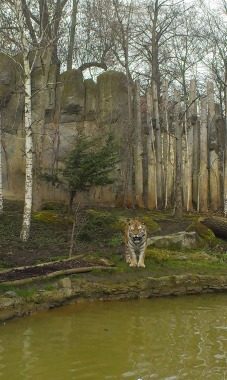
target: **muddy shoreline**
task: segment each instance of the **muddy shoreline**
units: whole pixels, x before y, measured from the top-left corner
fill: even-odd
[[[147,277],[127,282],[122,276],[122,281],[119,280],[119,276],[103,276],[95,278],[95,276],[89,279],[81,278],[77,279],[75,276],[63,278],[50,284],[48,289],[44,289],[43,283],[38,284],[32,295],[26,296],[19,295],[14,291],[7,291],[0,296],[0,321],[3,322],[13,318],[29,315],[41,310],[46,310],[66,304],[87,301],[92,301],[99,300],[103,301],[136,299],[169,296],[177,296],[184,295],[223,292],[227,292],[227,275],[205,275],[185,274],[183,275],[175,275],[159,277]]]

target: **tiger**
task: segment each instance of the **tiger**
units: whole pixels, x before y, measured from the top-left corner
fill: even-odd
[[[146,227],[143,223],[136,219],[130,219],[127,224],[125,230],[125,255],[126,263],[128,263],[130,267],[141,267],[145,268],[144,260],[145,258],[145,252],[147,244],[147,232]],[[136,260],[138,255],[138,261]]]

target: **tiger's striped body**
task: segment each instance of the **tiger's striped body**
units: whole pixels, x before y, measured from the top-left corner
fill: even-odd
[[[144,261],[145,257],[145,252],[147,244],[147,235],[146,226],[138,220],[136,219],[131,219],[127,225],[125,231],[125,250],[126,248],[125,254],[126,262],[132,267],[145,267]]]

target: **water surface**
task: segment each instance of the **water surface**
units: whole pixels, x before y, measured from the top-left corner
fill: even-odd
[[[0,327],[0,379],[9,380],[84,380],[117,380],[121,379],[136,380],[161,379],[170,380],[179,379],[198,380],[203,379],[222,380],[227,379],[227,295],[210,295],[208,296],[196,296],[117,302],[105,302],[83,303],[40,313],[33,316],[8,322]]]

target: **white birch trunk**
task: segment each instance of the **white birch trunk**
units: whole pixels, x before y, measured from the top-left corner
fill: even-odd
[[[205,97],[201,99],[201,113],[200,136],[200,165],[199,180],[199,184],[198,201],[197,210],[203,212],[207,212],[208,210],[208,149],[207,145],[208,141],[207,110],[207,100]]]
[[[142,132],[142,123],[141,116],[140,93],[140,84],[138,80],[135,83],[135,89],[136,111],[134,141],[134,153],[135,175],[135,202],[136,206],[144,208],[143,193],[143,161]]]
[[[0,109],[0,214],[4,213],[3,212],[3,175],[2,170],[3,172],[2,163],[2,114]]]
[[[25,82],[25,160],[26,164],[25,175],[25,193],[24,210],[22,228],[20,237],[23,241],[27,241],[29,237],[30,231],[31,218],[32,206],[32,200],[33,178],[33,139],[32,135],[31,114],[31,79],[30,66],[29,62],[28,53],[24,53],[24,60]]]
[[[29,59],[29,47],[28,42],[24,33],[25,25],[22,9],[22,5],[21,0],[16,0],[16,9],[18,17],[20,36],[23,49],[24,78],[25,104],[24,112],[25,144],[25,192],[24,209],[22,227],[20,236],[23,241],[27,241],[29,237],[30,233],[31,216],[32,208],[32,201],[33,179],[33,148],[32,125],[31,102],[31,71]]]

